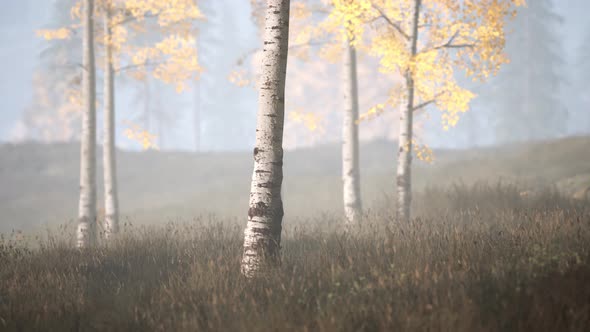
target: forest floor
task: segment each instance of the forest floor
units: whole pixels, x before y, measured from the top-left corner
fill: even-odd
[[[295,224],[284,224],[282,265],[258,280],[246,281],[239,273],[243,225],[212,217],[185,223],[133,226],[126,224],[118,238],[107,246],[83,251],[72,249],[69,227],[44,239],[33,249],[13,236],[0,239],[0,330],[9,331],[589,331],[590,321],[590,206],[550,190],[523,196],[519,188],[508,184],[480,185],[456,185],[447,189],[431,189],[416,198],[420,217],[407,224],[397,224],[391,218],[391,210],[386,207],[368,213],[361,228],[347,234],[340,229],[341,221],[336,215],[326,214]]]

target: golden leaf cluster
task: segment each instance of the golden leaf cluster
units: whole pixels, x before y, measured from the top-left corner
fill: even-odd
[[[425,144],[417,144],[414,140],[413,146],[414,152],[417,158],[422,161],[426,163],[431,164],[434,162],[434,154],[432,150]]]
[[[501,66],[509,61],[504,51],[506,35],[506,18],[516,15],[516,7],[525,5],[525,0],[423,0],[418,21],[417,52],[413,57],[410,46],[412,16],[415,0],[330,0],[329,5],[329,16],[319,24],[309,25],[301,33],[301,40],[309,40],[320,35],[343,33],[343,38],[336,38],[336,43],[326,46],[322,51],[325,57],[331,59],[339,59],[338,49],[344,37],[354,45],[362,45],[371,54],[379,58],[381,73],[401,77],[410,74],[416,91],[414,104],[419,105],[423,103],[433,104],[442,112],[443,128],[447,129],[457,124],[461,114],[469,110],[469,105],[475,96],[472,92],[457,85],[456,76],[461,72],[475,80],[485,81],[489,76],[496,74]],[[359,117],[359,121],[371,118],[382,113],[383,107],[373,108]],[[392,95],[386,103],[396,108],[398,102],[404,99]],[[398,89],[393,89],[394,93],[399,93]]]
[[[205,18],[193,0],[97,0],[95,18],[103,17],[103,13],[108,10],[111,14],[109,23],[110,35],[104,34],[102,29],[97,29],[96,36],[103,46],[110,47],[115,55],[112,61],[116,71],[122,61],[130,62],[134,70],[130,72],[134,78],[144,80],[150,72],[155,78],[167,83],[175,85],[178,92],[184,91],[187,82],[198,78],[202,69],[198,62],[194,25],[195,20]],[[77,1],[70,10],[71,18],[78,21],[69,26],[51,30],[38,30],[36,34],[46,39],[65,39],[70,38],[75,30],[80,28],[82,1]],[[154,40],[148,33],[154,31],[153,20],[157,29],[158,40]],[[139,43],[135,40],[145,40]]]
[[[143,150],[159,150],[159,149],[156,143],[157,136],[151,133],[144,129],[140,126],[136,124],[126,121],[125,124],[127,127],[124,132],[125,137],[133,141],[137,142],[142,145]]]
[[[47,40],[62,39],[66,39],[70,38],[72,34],[72,30],[69,28],[60,28],[56,29],[41,29],[36,31],[37,36],[41,37]]]
[[[372,107],[365,113],[360,114],[358,118],[355,122],[357,124],[361,123],[363,121],[370,120],[375,118],[384,112],[385,106],[383,102]]]
[[[301,124],[305,126],[310,132],[323,132],[324,130],[322,123],[323,118],[319,115],[311,112],[307,112],[291,111],[289,114],[289,119],[295,123]]]
[[[228,77],[229,82],[239,87],[244,87],[249,85],[252,84],[252,80],[248,78],[248,74],[246,70],[243,69],[239,70],[235,70],[231,71]]]

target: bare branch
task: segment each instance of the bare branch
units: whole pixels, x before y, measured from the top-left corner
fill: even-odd
[[[416,112],[423,108],[424,108],[429,105],[435,102],[437,100],[435,99],[431,99],[431,100],[421,103],[415,106],[412,110],[412,112]]]
[[[119,26],[127,24],[127,23],[136,22],[138,21],[138,18],[134,16],[130,15],[132,16],[127,16],[126,18],[121,21],[116,23],[117,24],[113,24],[113,26]],[[144,19],[155,18],[159,16],[162,13],[149,13],[151,14],[146,14],[141,18]]]
[[[428,106],[429,105],[434,103],[435,101],[436,103],[437,98],[442,95],[442,92],[437,93],[432,99],[421,103],[413,107],[412,112],[415,112]]]
[[[140,64],[129,65],[122,67],[118,68],[115,73],[121,73],[132,70],[142,68],[146,68],[151,69],[149,68],[154,68],[159,65],[163,64],[167,61],[155,61],[157,62],[152,62]]]
[[[86,71],[86,69],[81,63],[69,62],[65,62],[67,63],[57,64],[53,64],[48,67],[56,69],[73,68],[80,69],[84,71]]]
[[[373,4],[372,3],[372,7],[379,12],[379,13],[384,20],[395,29],[407,40],[409,40],[410,36],[405,32],[403,30],[400,26],[391,20],[377,5]]]
[[[442,49],[443,48],[470,48],[475,46],[475,44],[466,43],[458,44],[453,44],[454,41],[458,35],[459,31],[457,30],[449,39],[446,43],[432,48],[427,51]]]

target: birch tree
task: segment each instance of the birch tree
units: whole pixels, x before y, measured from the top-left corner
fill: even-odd
[[[96,233],[96,216],[97,212],[96,205],[96,92],[95,69],[94,38],[94,0],[84,0],[83,7],[83,63],[82,84],[84,103],[82,121],[80,175],[79,213],[77,233],[77,246],[81,248],[94,246]]]
[[[298,59],[309,60],[310,49],[316,49],[322,59],[332,63],[338,63],[341,67],[342,78],[340,82],[342,93],[342,116],[343,120],[341,129],[343,198],[344,212],[347,225],[359,224],[362,214],[362,207],[360,189],[359,150],[359,138],[357,122],[359,111],[356,45],[358,41],[352,33],[348,33],[348,27],[349,23],[344,16],[329,16],[335,2],[331,0],[306,0],[293,3],[292,21],[290,29],[295,41],[290,47],[290,54]],[[311,112],[307,113],[292,111],[290,113],[292,122],[305,124],[307,129],[306,136],[315,131],[323,133],[320,116]],[[258,26],[261,21],[260,11],[255,9],[261,6],[261,0],[252,0],[253,17]],[[354,5],[355,0],[346,0],[348,5]],[[233,78],[237,85],[245,81]]]
[[[359,224],[362,216],[362,212],[359,155],[359,136],[358,129],[359,107],[357,64],[356,48],[362,36],[356,35],[354,29],[355,25],[350,16],[338,11],[345,7],[347,11],[358,11],[358,4],[355,0],[329,1],[329,6],[324,12],[336,11],[335,15],[330,15],[318,25],[318,31],[309,33],[312,35],[318,35],[327,34],[337,41],[343,39],[342,56],[342,66],[343,112],[342,141],[342,165],[343,199],[345,219],[348,226]],[[338,47],[329,43],[323,48]]]
[[[103,18],[105,51],[104,62],[104,98],[103,102],[104,106],[103,164],[105,217],[104,226],[104,235],[107,240],[114,234],[118,232],[119,224],[119,211],[118,188],[116,172],[115,112],[115,83],[113,63],[113,46],[112,21],[113,7],[111,1],[106,1],[104,8],[104,20]]]
[[[201,71],[196,59],[196,50],[191,44],[191,40],[185,40],[180,36],[189,34],[192,21],[201,17],[199,10],[191,0],[182,0],[171,2],[164,2],[152,0],[135,1],[125,0],[118,9],[112,0],[103,0],[105,65],[104,70],[104,112],[105,120],[103,153],[104,165],[105,216],[104,229],[105,238],[109,238],[119,230],[119,213],[118,190],[116,173],[115,112],[115,100],[114,53],[116,52],[120,61],[124,60],[127,54],[131,53],[131,60],[135,73],[136,78],[144,80],[144,84],[148,85],[148,78],[146,74],[150,65],[154,65],[152,74],[164,82],[177,85],[177,91],[183,91],[186,80],[191,79],[193,73]],[[153,46],[131,46],[130,37],[137,37],[137,31],[142,32],[149,24],[148,20],[151,16],[156,18],[156,28],[164,33],[164,39]],[[133,22],[137,25],[130,29],[125,25]],[[150,114],[145,114],[148,122]],[[135,36],[130,36],[131,32],[135,32]],[[146,108],[150,106],[147,99]],[[117,33],[113,34],[115,28]]]
[[[257,116],[256,143],[254,150],[254,168],[251,185],[247,226],[244,233],[244,248],[241,269],[243,275],[250,278],[259,275],[267,264],[273,265],[280,263],[280,246],[283,211],[283,204],[281,198],[281,189],[283,173],[283,151],[282,144],[284,120],[285,87],[288,48],[290,0],[268,0],[266,7],[265,26],[264,31],[261,82],[259,90],[259,106]]]
[[[103,13],[102,45],[104,50],[104,139],[103,158],[104,164],[103,175],[105,196],[104,200],[105,208],[104,235],[108,238],[118,230],[119,208],[116,171],[115,130],[116,123],[115,108],[115,72],[127,72],[134,78],[147,82],[148,74],[166,83],[175,85],[178,92],[182,92],[187,82],[197,78],[201,69],[197,60],[197,52],[193,38],[188,38],[192,31],[192,21],[203,17],[193,0],[160,1],[156,0],[100,0],[96,9],[92,2],[90,28],[85,27],[84,38],[90,33],[94,39],[94,24],[93,15]],[[94,211],[91,219],[96,219],[96,187],[92,185],[92,195],[86,194],[87,190],[83,182],[88,184],[86,173],[91,171],[94,175],[96,167],[91,165],[81,172],[81,190],[80,209],[91,200]],[[77,32],[78,24],[72,24],[68,26],[52,30],[43,30],[38,33],[48,39],[67,39]],[[91,95],[94,110],[89,120],[83,120],[83,133],[90,129],[93,133],[93,142],[87,144],[83,136],[83,153],[89,145],[95,150],[96,132],[95,95]],[[71,9],[72,16],[80,19],[85,22],[88,9],[85,2],[76,2]],[[95,82],[96,69],[94,63],[94,44],[92,41],[92,64],[91,68],[86,65],[86,48],[88,43],[84,44],[84,67]],[[86,226],[86,222],[81,224],[78,236],[79,241],[85,228],[92,227],[90,237],[96,236],[93,226]],[[83,92],[88,95],[86,85]],[[90,213],[85,210],[84,215]],[[85,97],[86,104],[89,98]]]
[[[515,7],[524,4],[524,0],[361,0],[352,2],[345,0],[335,0],[332,15],[343,16],[349,23],[349,29],[356,36],[363,36],[368,29],[372,39],[369,45],[371,53],[380,59],[381,73],[388,75],[397,75],[400,79],[399,83],[391,89],[391,96],[384,104],[370,110],[374,113],[386,106],[400,109],[398,160],[396,183],[397,199],[397,219],[402,222],[410,220],[411,192],[411,173],[412,151],[417,153],[413,133],[413,119],[415,112],[431,105],[441,110],[442,126],[446,130],[457,123],[461,114],[469,110],[469,104],[475,96],[472,92],[459,86],[454,77],[461,71],[473,79],[484,81],[491,75],[495,75],[502,64],[509,61],[504,53],[506,16],[515,16]]]
[[[344,105],[342,147],[342,165],[343,193],[344,211],[347,222],[352,225],[360,222],[362,214],[362,208],[360,188],[359,149],[358,127],[357,122],[359,113],[358,98],[358,88],[356,56],[356,50],[354,45],[351,45],[351,41],[347,39],[344,46],[343,66]]]

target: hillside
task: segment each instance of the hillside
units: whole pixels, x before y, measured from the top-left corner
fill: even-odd
[[[137,223],[151,223],[175,220],[189,220],[198,216],[217,215],[241,218],[246,210],[252,164],[251,153],[124,152],[119,150],[119,174],[121,207],[125,219]],[[414,176],[416,192],[426,187],[443,186],[456,182],[469,184],[478,181],[516,183],[527,188],[554,186],[569,195],[590,183],[590,137],[575,137],[555,141],[471,150],[435,151],[436,161],[431,165],[418,161]],[[7,144],[0,146],[0,232],[8,232],[14,229],[29,230],[66,223],[75,217],[77,209],[79,150],[76,144],[57,144],[49,145],[30,143],[17,145]],[[339,146],[333,145],[285,152],[284,194],[286,217],[304,219],[320,212],[339,212],[341,207]],[[383,201],[392,193],[394,178],[396,143],[380,141],[364,144],[361,148],[362,182],[363,198],[367,207]]]

